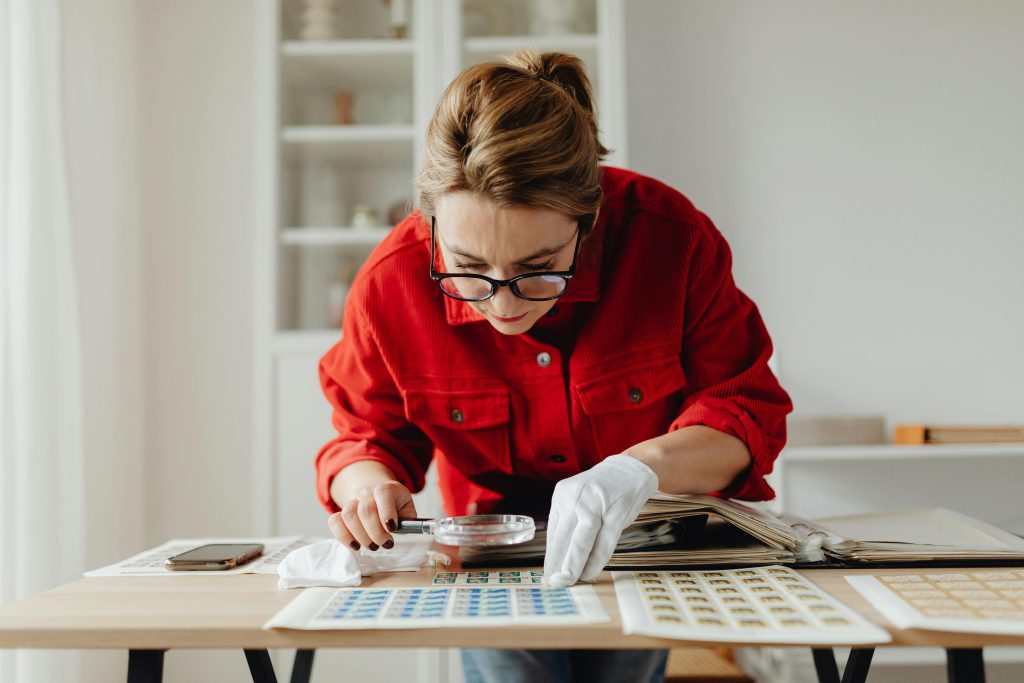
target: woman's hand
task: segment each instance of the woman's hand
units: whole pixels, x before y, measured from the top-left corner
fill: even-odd
[[[411,492],[398,481],[389,480],[378,484],[363,487],[354,492],[347,500],[336,500],[342,509],[329,517],[328,526],[337,540],[357,551],[363,546],[374,552],[380,547],[390,550],[395,544],[390,532],[396,530],[399,518],[416,518],[416,511]]]
[[[612,455],[589,470],[561,481],[555,487],[547,529],[547,542],[544,566],[544,582],[555,587],[571,586],[579,580],[590,581],[596,580],[613,553],[623,530],[635,520],[641,508],[658,488],[658,476],[648,465],[628,455]]]

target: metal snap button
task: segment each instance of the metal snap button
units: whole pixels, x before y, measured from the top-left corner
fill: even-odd
[[[551,364],[551,355],[546,352],[542,352],[536,356],[536,360],[537,364],[542,368],[547,367]]]
[[[464,415],[461,410],[457,409],[451,409],[450,416],[452,421],[456,423],[462,423],[464,420]]]
[[[631,403],[637,404],[643,400],[643,395],[642,391],[634,387],[629,390],[628,394],[628,398]]]
[[[555,463],[559,463],[560,464],[566,462],[566,456],[559,454],[554,454],[550,456],[550,460]]]

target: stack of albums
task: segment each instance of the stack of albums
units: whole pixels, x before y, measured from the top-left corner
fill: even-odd
[[[644,506],[634,524],[625,530],[607,568],[614,570],[661,569],[704,567],[742,567],[772,565],[814,567],[1024,565],[1024,539],[973,518],[941,508],[892,511],[811,521],[788,515],[777,515],[736,501],[701,495],[657,495]],[[463,566],[542,566],[546,542],[545,523],[539,522],[534,540],[520,545],[459,549]]]

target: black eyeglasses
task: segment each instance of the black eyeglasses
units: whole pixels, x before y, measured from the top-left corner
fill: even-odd
[[[545,301],[559,298],[565,293],[569,280],[573,277],[583,231],[578,228],[572,263],[567,271],[535,273],[526,273],[507,280],[498,280],[483,275],[469,274],[440,273],[435,270],[435,246],[436,218],[432,216],[431,230],[430,277],[436,281],[445,295],[458,300],[478,302],[493,297],[498,288],[506,286],[518,297],[530,301]]]

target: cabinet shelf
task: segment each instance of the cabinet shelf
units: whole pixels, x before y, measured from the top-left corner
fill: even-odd
[[[919,459],[923,460],[956,458],[1024,457],[1024,443],[1010,444],[902,445],[879,444],[875,445],[845,446],[802,446],[785,448],[782,457],[786,463],[799,462],[826,462],[839,463],[852,461],[881,460],[895,461]]]
[[[406,125],[357,125],[317,126],[290,126],[283,129],[282,134],[282,140],[287,143],[335,143],[358,142],[380,143],[395,142],[412,142],[414,135],[414,130],[412,126]]]
[[[463,41],[464,50],[469,54],[476,55],[511,52],[517,49],[525,47],[532,47],[540,50],[597,51],[599,43],[597,34],[553,34],[546,35],[487,36],[468,38]]]
[[[289,87],[315,88],[329,90],[347,89],[352,90],[366,89],[383,90],[410,89],[412,82],[412,68],[414,52],[414,43],[407,39],[395,40],[381,39],[373,40],[329,41],[319,42],[291,41],[282,44],[281,49],[284,83]]]
[[[372,246],[377,244],[390,233],[391,227],[359,228],[357,227],[295,227],[285,228],[281,233],[281,244],[304,246],[343,246],[347,245],[364,246]]]
[[[414,49],[414,42],[409,39],[364,39],[360,40],[311,41],[285,41],[281,47],[282,54],[287,57],[348,56],[380,56],[402,54],[412,56]]]
[[[412,167],[414,131],[413,126],[399,125],[347,125],[343,126],[292,126],[284,128],[281,133],[281,139],[284,144],[284,153],[292,160],[344,162],[355,162],[370,165],[390,165],[403,164]]]

